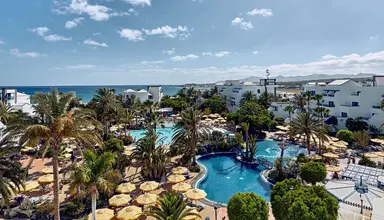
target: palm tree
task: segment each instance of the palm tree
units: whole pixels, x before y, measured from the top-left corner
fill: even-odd
[[[322,124],[318,118],[315,118],[314,115],[307,112],[302,112],[298,114],[298,115],[295,119],[290,122],[290,128],[289,132],[291,137],[295,136],[296,135],[304,135],[306,138],[306,143],[308,151],[308,155],[310,152],[310,144],[311,138],[313,138],[316,133],[321,128]]]
[[[144,137],[138,140],[136,148],[132,151],[132,158],[135,159],[138,164],[140,164],[142,176],[145,178],[158,180],[165,176],[166,172],[165,168],[169,160],[169,158],[166,153],[166,151],[162,145],[163,139],[158,132],[157,134],[152,128],[146,132]]]
[[[306,91],[303,95],[305,97],[307,104],[307,110],[309,113],[310,109],[310,102],[312,98],[312,93],[310,91]]]
[[[181,220],[186,217],[189,216],[195,216],[200,218],[202,217],[198,214],[192,212],[193,208],[187,208],[187,204],[183,201],[183,197],[181,195],[177,195],[170,193],[166,193],[158,202],[159,206],[150,206],[149,211],[149,212],[144,213],[145,215],[154,217],[158,220]]]
[[[292,120],[292,113],[294,113],[295,108],[293,106],[289,105],[285,107],[284,110],[284,111],[288,112],[290,121]]]
[[[283,161],[284,152],[288,147],[288,145],[284,142],[280,142],[278,145],[281,150],[280,156],[280,160]]]
[[[363,131],[358,131],[353,133],[355,134],[353,135],[356,146],[360,147],[364,149],[368,149],[369,147],[369,142],[371,138],[369,134],[367,132]]]
[[[256,93],[255,95],[253,91],[247,91],[243,93],[242,93],[241,97],[242,97],[240,101],[240,105],[241,107],[244,103],[249,102],[253,102],[257,101],[257,98]]]
[[[251,161],[253,160],[255,155],[257,151],[257,142],[256,144],[257,139],[257,135],[250,135],[249,140],[249,146],[250,154],[248,160]]]
[[[8,104],[4,102],[0,102],[0,122],[4,123],[2,124],[7,124],[7,123],[11,116],[13,111],[10,105],[6,105]]]
[[[127,109],[120,107],[118,110],[117,114],[119,123],[124,124],[124,137],[127,133],[127,126],[130,125],[133,119],[133,115],[132,112]],[[120,138],[122,138],[121,131],[120,133]]]
[[[245,133],[245,138],[246,154],[246,158],[250,157],[249,156],[249,127],[250,127],[249,123],[244,122],[239,125],[243,128],[243,129]]]
[[[101,88],[96,90],[96,93],[93,99],[94,99],[94,106],[92,106],[95,111],[97,115],[97,119],[102,123],[104,127],[103,126],[104,132],[103,130],[104,140],[106,140],[107,139],[109,130],[109,125],[111,114],[112,112],[116,111],[117,107],[116,101],[116,97],[112,91],[106,88]]]
[[[195,109],[192,107],[188,107],[180,113],[181,118],[180,122],[176,125],[174,129],[174,133],[172,139],[173,139],[173,143],[182,142],[186,141],[186,148],[185,155],[191,158],[194,166],[196,163],[196,150],[197,144],[206,133],[205,127],[201,124],[202,112],[199,110]]]
[[[305,99],[304,95],[300,94],[295,94],[293,98],[293,101],[295,108],[301,110],[299,111],[303,111],[305,110],[304,106],[306,105],[306,97]]]
[[[319,108],[321,104],[321,102],[323,99],[323,95],[321,94],[316,94],[311,98],[314,100],[316,100],[317,106],[317,108]]]
[[[259,104],[263,105],[266,108],[268,108],[273,100],[274,98],[274,96],[266,91],[267,92],[263,92],[260,96],[258,100]]]
[[[79,193],[84,189],[88,191],[91,195],[92,201],[92,220],[96,220],[96,202],[97,196],[99,191],[106,191],[111,188],[112,188],[111,183],[107,180],[106,176],[112,172],[112,166],[115,161],[115,155],[110,152],[104,152],[100,155],[96,155],[93,151],[87,149],[84,153],[84,163],[78,164],[73,169],[71,176],[70,191],[76,191],[74,192]]]
[[[101,125],[97,121],[93,112],[89,110],[75,109],[68,112],[66,111],[74,95],[73,93],[58,93],[57,89],[53,88],[49,93],[44,94],[43,103],[45,110],[42,111],[44,120],[40,117],[40,123],[30,124],[17,124],[8,126],[7,129],[11,135],[19,135],[19,146],[40,146],[44,152],[43,157],[50,148],[53,152],[52,161],[53,165],[54,185],[54,205],[55,209],[54,214],[56,220],[60,220],[59,205],[59,187],[58,170],[59,152],[64,140],[71,140],[75,143],[87,147],[102,146],[99,134]],[[43,96],[41,93],[39,96]]]
[[[329,141],[328,130],[329,132],[329,126],[325,124],[321,120],[321,125],[315,133],[315,135],[319,140],[319,154],[322,155],[323,155],[324,151],[324,143]]]

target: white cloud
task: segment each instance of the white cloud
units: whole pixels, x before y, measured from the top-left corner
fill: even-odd
[[[378,35],[374,35],[376,36],[370,36],[370,40],[375,41],[373,40],[377,40],[381,37]]]
[[[68,6],[67,1],[61,1],[55,0],[54,3],[55,8],[52,11],[58,14],[66,14],[70,13],[82,15],[80,14],[87,14],[92,20],[99,21],[105,21],[109,19],[109,13],[111,9],[105,6],[101,5],[92,5],[88,3],[88,0],[71,0],[69,5]]]
[[[322,58],[322,59],[327,60],[331,59],[335,59],[338,57],[330,54],[326,54],[328,55],[324,55]]]
[[[94,41],[95,40],[88,39],[83,42],[83,43],[87,45],[97,46],[102,47],[108,47],[108,45],[106,43],[102,42],[102,43]]]
[[[128,29],[123,29],[117,33],[120,33],[120,37],[126,38],[131,41],[140,41],[144,40],[143,34],[140,30]]]
[[[66,22],[65,24],[65,28],[70,29],[77,27],[84,19],[83,17],[79,17],[77,18],[73,18],[75,19]]]
[[[50,29],[46,27],[39,27],[31,29],[28,30],[34,33],[35,33],[40,36],[44,36],[46,32],[48,32]]]
[[[123,0],[124,2],[134,5],[139,5],[146,6],[144,5],[151,6],[151,0]]]
[[[92,34],[94,36],[102,35],[100,34],[102,33],[97,32]]]
[[[143,60],[145,61],[141,61],[140,63],[141,65],[145,65],[160,64],[165,62],[163,60],[153,61],[149,61]]]
[[[256,55],[260,52],[256,51],[251,52],[255,55]]]
[[[258,9],[256,8],[251,11],[247,12],[247,15],[253,16],[256,15],[260,15],[264,17],[268,17],[273,16],[272,10],[270,9]]]
[[[0,45],[2,45],[6,44],[4,41],[0,40]]]
[[[232,53],[228,51],[220,51],[222,52],[215,53],[215,56],[219,58],[226,56],[228,56]]]
[[[44,40],[48,41],[49,42],[64,41],[70,41],[73,39],[70,37],[66,37],[55,34],[50,35],[44,36]]]
[[[19,49],[15,48],[16,49],[11,49],[9,52],[11,55],[22,58],[28,57],[35,58],[43,56],[47,56],[46,55],[35,52],[27,52],[21,53]]]
[[[232,25],[238,26],[236,25],[240,26],[241,29],[246,30],[253,29],[253,25],[251,21],[245,22],[247,21],[243,21],[243,18],[239,17],[237,17],[231,21]]]
[[[114,12],[110,14],[110,17],[119,17],[128,16],[132,14],[128,12],[127,12]]]
[[[212,56],[214,55],[210,52],[204,52],[203,51],[202,56]]]
[[[176,61],[183,61],[190,60],[194,60],[199,58],[199,56],[193,54],[189,54],[185,56],[177,56],[171,57],[171,59],[169,60]]]
[[[148,35],[160,35],[164,37],[173,38],[187,39],[190,34],[190,30],[185,26],[178,26],[174,28],[171,27],[167,25],[165,26],[164,26],[149,30],[147,29],[143,29],[144,32]]]
[[[175,53],[175,48],[173,48],[169,50],[164,50],[163,53],[166,54],[171,55]]]
[[[66,69],[80,70],[93,69],[97,68],[99,66],[87,64],[79,64],[77,65],[70,65],[63,67]]]

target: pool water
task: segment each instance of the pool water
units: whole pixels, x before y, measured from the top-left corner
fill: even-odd
[[[207,195],[207,199],[220,203],[224,203],[227,204],[229,199],[237,192],[253,192],[269,202],[270,200],[270,195],[271,187],[261,179],[260,174],[262,167],[252,168],[242,164],[236,160],[234,154],[220,154],[216,155],[203,156],[197,160],[206,167],[207,171],[206,177],[197,185],[197,187],[206,191]]]
[[[172,141],[173,129],[172,127],[167,127],[163,128],[158,128],[156,129],[157,133],[159,133],[161,138],[163,139],[163,144],[171,144]],[[141,129],[143,130],[132,130],[128,133],[135,139],[135,141],[139,140],[139,139],[144,137],[144,135],[147,130]]]
[[[278,142],[277,142],[273,140],[265,140],[261,141],[258,141],[257,144],[256,158],[260,157],[266,159],[271,162],[274,162],[277,157],[280,157],[281,151],[280,147],[278,146]],[[304,148],[300,148],[298,145],[288,144],[287,148],[285,149],[283,157],[288,158],[295,158],[298,154],[302,153],[307,154],[307,150]]]

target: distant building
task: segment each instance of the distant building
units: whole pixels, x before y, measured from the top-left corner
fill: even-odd
[[[345,129],[345,123],[348,118],[355,118],[359,117],[370,125],[372,125],[379,128],[384,121],[384,112],[380,106],[384,96],[384,76],[373,76],[373,83],[363,85],[350,79],[335,80],[327,84],[325,83],[309,83],[304,86],[304,91],[308,91],[312,93],[312,95],[321,94],[323,95],[323,100],[321,104],[322,107],[329,109],[330,113],[330,116],[335,116],[338,120],[338,129]],[[272,103],[269,111],[273,112],[276,117],[288,117],[288,113],[283,110],[288,105],[293,105],[287,102],[288,103]],[[316,108],[316,101],[312,100],[310,105],[312,108]],[[296,116],[295,112],[292,117]]]
[[[223,83],[217,83],[216,85],[218,88],[220,95],[227,97],[227,104],[228,110],[232,112],[236,111],[239,107],[241,98],[243,93],[247,91],[251,91],[258,97],[265,92],[266,89],[269,94],[276,96],[276,90],[278,86],[276,83],[276,79],[260,79],[260,83],[254,82],[243,82],[239,80],[228,80]]]
[[[148,86],[147,90],[142,89],[137,91],[130,89],[124,90],[123,92],[124,100],[130,99],[129,98],[133,95],[142,103],[148,100],[150,100],[154,102],[160,102],[163,96],[162,89],[160,86]]]
[[[28,95],[24,93],[17,92],[17,89],[11,89],[3,88],[1,89],[0,90],[0,100],[1,102],[5,102],[13,108],[11,109],[18,110],[22,110],[24,113],[33,114],[32,103],[31,105],[30,95]]]

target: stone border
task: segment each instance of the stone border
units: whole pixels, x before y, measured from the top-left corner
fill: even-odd
[[[274,186],[274,184],[268,181],[268,180],[264,175],[266,171],[269,171],[269,169],[264,169],[266,170],[262,171],[260,176],[261,176],[262,181],[263,181],[268,184],[272,187]]]

